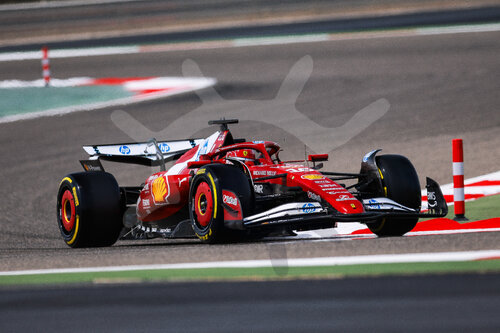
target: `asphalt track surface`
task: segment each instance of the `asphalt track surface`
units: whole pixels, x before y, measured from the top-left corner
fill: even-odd
[[[85,39],[88,45],[110,45],[114,43],[127,43],[138,37],[147,42],[184,39],[217,38],[222,34],[228,36],[303,33],[311,33],[320,29],[343,31],[355,29],[382,28],[428,24],[448,24],[484,22],[498,18],[498,0],[475,0],[473,4],[466,0],[382,0],[376,2],[364,0],[311,0],[306,2],[298,0],[269,1],[263,0],[194,0],[190,1],[174,0],[145,0],[108,2],[104,1],[66,1],[35,3],[33,9],[28,5],[0,6],[0,46],[14,46],[14,50],[38,48],[42,43],[54,47],[62,45],[58,41],[78,40]]]
[[[443,183],[451,182],[451,138],[462,137],[465,143],[466,178],[498,170],[498,159],[500,155],[499,74],[500,32],[445,35],[348,40],[298,44],[80,58],[54,59],[52,63],[53,76],[60,78],[79,76],[110,77],[180,75],[183,61],[192,58],[204,74],[220,80],[216,90],[224,100],[210,102],[209,91],[201,96],[212,105],[196,122],[204,122],[234,113],[234,105],[225,100],[267,101],[274,98],[282,82],[294,64],[308,54],[314,63],[312,74],[294,105],[316,123],[329,127],[340,126],[359,110],[382,97],[389,101],[390,109],[384,116],[347,143],[333,150],[326,169],[358,171],[362,154],[381,146],[386,153],[398,153],[408,156],[422,177],[428,175]],[[156,241],[154,247],[143,243],[119,243],[114,247],[102,249],[69,250],[60,238],[55,219],[55,196],[59,182],[65,174],[80,170],[78,160],[86,157],[80,146],[90,143],[128,142],[131,137],[118,129],[111,120],[113,109],[76,113],[58,117],[42,118],[0,125],[0,150],[2,231],[0,237],[0,266],[1,270],[65,267],[239,259],[269,259],[270,251],[267,243],[254,243],[208,246],[199,244],[195,241]],[[368,240],[348,242],[289,242],[284,245],[288,256],[320,256],[380,253],[447,251],[498,248],[498,233],[475,234]],[[160,131],[179,117],[201,106],[202,101],[195,93],[121,108],[153,131]],[[304,144],[296,137],[276,126],[256,119],[232,127],[236,136],[251,139],[267,138],[283,144],[283,158],[296,159],[304,156]],[[30,80],[38,77],[41,68],[38,61],[0,63],[0,79]],[[104,165],[117,175],[119,183],[126,185],[140,184],[154,169],[139,167]],[[278,103],[271,112],[281,112],[285,118],[290,105]],[[198,137],[210,134],[214,129],[208,127],[193,134]]]
[[[109,286],[73,286],[58,288],[0,290],[0,328],[2,332],[43,331],[55,332],[69,329],[73,332],[103,331],[114,332],[309,332],[497,332],[500,325],[498,310],[500,303],[500,274],[485,275],[456,275],[365,278],[268,282],[245,282],[181,283]]]
[[[135,34],[131,36],[123,36],[71,41],[32,43],[23,45],[7,46],[0,47],[1,52],[14,52],[24,50],[40,50],[43,45],[52,48],[62,48],[81,47],[83,43],[88,47],[97,47],[133,44],[139,41],[144,44],[159,43],[166,41],[173,42],[180,42],[218,39],[222,36],[229,38],[300,35],[327,32],[346,32],[381,29],[408,28],[433,25],[472,24],[477,23],[498,22],[500,18],[500,7],[496,6],[467,9],[454,9],[391,15],[383,15],[375,17],[341,18],[279,24],[271,24],[255,26],[228,27],[186,31],[139,34]],[[7,29],[14,25],[24,27],[36,24],[44,24],[47,15],[42,16],[37,20],[29,15],[14,15],[7,13],[14,17],[7,16],[4,20],[0,21],[0,28]],[[72,16],[63,14],[66,20],[60,19],[56,21],[60,27],[62,21],[72,22],[81,16],[79,11]],[[97,16],[102,19],[105,13],[101,13]],[[93,15],[92,19],[87,18],[86,22],[92,22]],[[41,10],[35,10],[36,14]]]

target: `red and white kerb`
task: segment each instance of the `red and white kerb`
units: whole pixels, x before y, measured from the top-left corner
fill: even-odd
[[[47,47],[43,47],[42,50],[42,64],[43,76],[45,84],[45,86],[49,86],[50,82],[50,67],[48,55],[48,49]]]
[[[452,139],[453,153],[453,176],[454,198],[454,210],[456,218],[464,218],[465,213],[464,192],[464,170],[463,147],[463,139]]]

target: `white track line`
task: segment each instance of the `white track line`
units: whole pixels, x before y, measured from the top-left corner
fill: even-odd
[[[283,45],[297,43],[306,43],[343,40],[369,39],[402,37],[407,37],[465,33],[490,32],[500,31],[500,23],[493,23],[491,24],[483,24],[417,28],[381,31],[352,32],[340,33],[325,33],[305,35],[301,35],[242,38],[227,40],[197,42],[171,43],[158,45],[128,46],[106,47],[78,49],[51,50],[49,54],[50,58],[61,58],[95,56],[128,54],[178,51],[196,49],[214,49],[255,46],[278,45]],[[0,61],[16,61],[41,59],[42,54],[41,51],[31,51],[27,52],[18,52],[0,53]]]
[[[115,47],[103,47],[91,48],[69,49],[61,49],[49,50],[49,58],[61,58],[84,57],[92,56],[115,55],[132,54],[140,52],[140,46],[117,46]],[[0,61],[11,61],[34,60],[40,60],[42,57],[42,51],[27,51],[25,52],[14,52],[0,53]]]
[[[105,4],[136,2],[141,0],[66,0],[64,1],[42,1],[35,3],[24,3],[14,4],[0,5],[0,11],[10,11],[38,9],[51,8],[73,7],[80,6],[98,5]]]
[[[76,268],[31,270],[9,271],[0,272],[0,276],[36,275],[47,274],[82,273],[105,272],[152,270],[179,269],[233,268],[283,267],[302,267],[325,266],[350,265],[371,264],[417,263],[418,262],[428,263],[435,262],[450,262],[483,260],[500,258],[500,250],[485,250],[481,251],[451,252],[397,254],[333,257],[305,258],[269,260],[253,260],[231,261],[188,263],[153,265],[141,265],[119,266]]]

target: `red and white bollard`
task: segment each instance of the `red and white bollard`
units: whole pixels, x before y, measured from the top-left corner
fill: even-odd
[[[453,139],[452,143],[453,149],[453,174],[454,196],[454,203],[455,221],[467,221],[467,218],[465,217],[464,186],[464,169],[463,146],[463,139]]]
[[[48,49],[45,45],[42,49],[42,64],[43,76],[46,88],[47,87],[50,85],[50,66],[48,54]]]

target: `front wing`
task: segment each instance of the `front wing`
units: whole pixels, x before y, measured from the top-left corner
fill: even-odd
[[[383,218],[437,218],[446,216],[448,212],[448,206],[437,183],[431,179],[427,177],[427,197],[429,210],[421,213],[420,209],[413,209],[400,204],[393,200],[383,197],[364,199],[363,204],[365,209],[365,213],[355,214],[344,214],[325,206],[318,202],[297,202],[284,204],[264,212],[247,217],[240,221],[232,221],[225,224],[230,228],[243,230],[248,229],[278,226],[286,226],[296,230],[315,229],[332,227],[335,222],[358,222],[368,224],[377,222]]]

